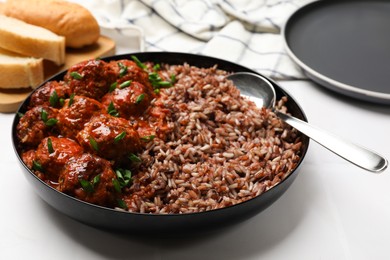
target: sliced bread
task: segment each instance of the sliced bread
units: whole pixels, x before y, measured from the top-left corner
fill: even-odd
[[[80,48],[94,43],[99,39],[100,33],[100,29],[98,24],[92,13],[79,4],[72,2],[60,0],[7,0],[3,7],[0,5],[0,14],[19,19],[27,23],[45,28],[53,32],[66,38],[66,46],[74,48]]]
[[[15,89],[32,87],[33,88],[37,87],[44,79],[43,60],[40,58],[32,58],[26,57],[16,54],[0,48],[0,88],[9,89]]]
[[[65,39],[63,36],[59,36],[52,32],[44,28],[29,24],[17,19],[1,15],[0,16],[0,47],[4,49],[18,53],[23,55],[46,59],[54,62],[58,65],[64,64],[65,59]]]

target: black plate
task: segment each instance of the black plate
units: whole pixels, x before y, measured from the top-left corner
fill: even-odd
[[[388,80],[390,71],[390,0],[341,0],[339,1],[320,1],[311,3],[297,10],[288,20],[285,26],[283,34],[288,54],[302,68],[309,78],[326,87],[339,93],[363,100],[384,104],[390,104],[390,85]]]
[[[13,124],[12,134],[14,149],[18,158],[23,171],[27,179],[41,198],[53,207],[64,214],[83,223],[104,229],[132,233],[152,234],[181,233],[197,232],[219,228],[236,223],[252,216],[260,212],[266,208],[279,198],[288,188],[297,176],[299,170],[308,148],[309,142],[309,138],[303,137],[303,151],[301,159],[296,169],[283,181],[271,189],[259,196],[243,203],[221,209],[198,213],[161,215],[153,214],[146,214],[125,212],[93,205],[79,200],[60,192],[41,181],[36,175],[31,172],[21,159],[18,152],[18,141],[16,137],[16,128],[19,118],[16,114]],[[149,53],[136,53],[109,57],[102,60],[110,60],[131,59],[130,55],[135,55],[142,61],[164,62],[170,64],[182,64],[186,62],[191,65],[202,67],[211,67],[218,63],[218,68],[233,72],[238,71],[254,72],[249,69],[227,61],[209,57],[182,53],[151,52]],[[286,92],[280,88],[277,84],[273,83],[279,98],[284,95],[290,97],[287,106],[292,114],[306,121],[306,118],[302,110],[293,98]],[[28,97],[20,107],[18,112],[25,113],[30,97]],[[48,80],[61,80],[66,72],[62,72]]]

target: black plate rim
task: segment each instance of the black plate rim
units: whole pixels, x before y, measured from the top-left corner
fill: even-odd
[[[319,84],[332,90],[348,96],[356,98],[367,101],[384,104],[390,104],[390,93],[386,93],[375,91],[368,90],[364,89],[351,85],[340,82],[322,74],[320,72],[313,69],[301,60],[292,50],[289,45],[287,38],[287,33],[291,24],[295,18],[299,16],[303,13],[310,8],[319,8],[324,5],[334,4],[335,2],[338,3],[342,1],[351,2],[351,0],[327,1],[316,0],[318,1],[311,2],[304,5],[299,8],[289,16],[289,17],[282,28],[281,34],[283,39],[283,44],[287,54],[303,71],[307,76]],[[365,1],[370,2],[370,0],[358,0],[361,1]],[[320,7],[316,7],[317,4]]]

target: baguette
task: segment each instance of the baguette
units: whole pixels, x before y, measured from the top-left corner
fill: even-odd
[[[43,28],[33,25],[28,24],[20,20],[2,15],[0,15],[0,48],[1,48],[27,56],[47,59],[52,61],[59,65],[63,64],[65,61],[65,38]]]
[[[45,28],[53,32],[66,38],[66,47],[78,48],[95,43],[98,39],[100,35],[100,29],[96,20],[88,10],[79,4],[58,0],[8,0],[0,9],[0,10],[4,15],[19,19],[31,24]]]
[[[0,88],[7,89],[15,89],[32,87],[33,88],[37,87],[39,84],[43,82],[44,78],[43,60],[40,58],[34,58],[21,56],[19,55],[0,48]]]

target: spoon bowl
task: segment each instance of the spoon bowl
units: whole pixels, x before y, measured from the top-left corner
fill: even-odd
[[[257,74],[245,72],[238,72],[228,76],[228,79],[232,80],[238,89],[241,91],[242,95],[247,97],[255,103],[259,107],[265,107],[271,109],[282,120],[324,147],[331,151],[342,158],[368,171],[375,173],[383,172],[388,167],[388,162],[385,158],[373,151],[367,149],[335,135],[327,132],[311,125],[306,122],[294,117],[283,113],[275,109],[276,93],[272,84],[265,78]]]
[[[247,72],[239,72],[228,76],[229,79],[233,81],[236,86],[240,89],[241,95],[245,96],[250,100],[254,102],[258,107],[262,107],[271,108],[275,106],[276,98],[276,94],[275,90],[273,86],[267,79],[262,76],[255,74]]]

